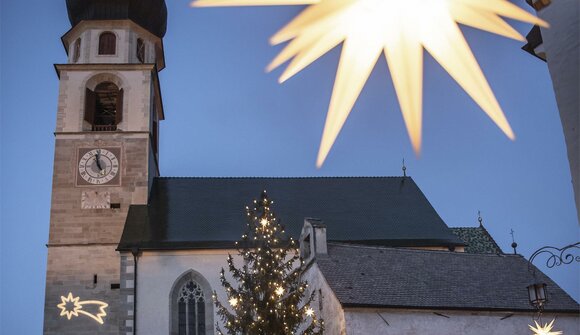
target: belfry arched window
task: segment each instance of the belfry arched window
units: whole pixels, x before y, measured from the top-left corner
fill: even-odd
[[[114,33],[110,32],[103,32],[99,37],[99,43],[98,54],[101,55],[114,55],[116,52],[116,37]]]
[[[85,111],[84,120],[91,124],[93,131],[112,131],[117,129],[117,125],[121,122],[123,113],[122,109],[123,105],[123,90],[118,88],[113,82],[104,82],[97,85],[93,91],[87,88],[86,90],[85,105]]]
[[[178,280],[171,295],[171,321],[171,335],[200,335],[213,334],[213,307],[211,297],[211,289],[205,279],[200,275],[195,272],[191,271]]]

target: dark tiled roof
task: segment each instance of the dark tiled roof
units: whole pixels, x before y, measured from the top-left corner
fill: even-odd
[[[258,197],[263,189],[267,190],[271,199],[275,201],[274,210],[290,235],[297,238],[301,231],[305,217],[315,217],[324,220],[328,227],[328,240],[349,241],[365,244],[397,246],[450,246],[463,245],[462,241],[453,235],[412,179],[408,177],[330,177],[326,178],[155,178],[148,206],[131,206],[118,250],[128,250],[135,246],[144,249],[228,248],[233,246],[233,242],[239,240],[245,224],[245,207]]]
[[[344,307],[376,307],[437,309],[488,310],[531,311],[533,310],[528,301],[527,288],[533,281],[533,276],[528,270],[528,262],[520,255],[497,255],[387,248],[349,245],[330,243],[328,247],[328,257],[319,257],[316,261],[331,288]],[[537,269],[536,275],[539,280],[546,283],[549,299],[546,310],[551,311],[578,313],[579,305],[549,278]]]
[[[483,226],[478,227],[450,227],[451,231],[461,239],[466,244],[465,248],[465,252],[469,253],[488,254],[502,254],[502,251],[495,241]]]
[[[165,35],[167,23],[167,8],[164,0],[66,0],[70,23],[73,27],[83,20],[117,20],[130,19],[157,36],[162,38]]]
[[[540,59],[544,61],[546,61],[546,59],[541,57],[540,55],[536,54],[535,49],[543,43],[543,39],[541,33],[540,27],[537,25],[535,25],[526,36],[526,40],[527,42],[523,47],[522,45],[522,50],[523,50]]]

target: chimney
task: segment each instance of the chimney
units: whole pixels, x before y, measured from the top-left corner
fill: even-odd
[[[305,218],[303,227],[300,238],[300,252],[304,261],[307,262],[316,257],[327,254],[326,226],[322,220],[314,218]]]

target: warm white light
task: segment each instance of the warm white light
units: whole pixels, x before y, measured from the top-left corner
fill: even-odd
[[[74,297],[70,291],[67,297],[61,296],[61,303],[56,306],[61,309],[60,316],[66,316],[69,321],[73,316],[77,317],[81,314],[87,316],[91,318],[100,324],[104,324],[103,317],[107,316],[105,310],[108,306],[108,304],[104,302],[95,300],[79,301],[81,297]],[[84,305],[98,305],[98,311],[96,315],[82,310]],[[72,303],[72,310],[67,307],[67,303]]]
[[[280,82],[287,80],[339,44],[344,42],[317,160],[318,168],[322,165],[382,52],[387,60],[407,130],[415,152],[420,153],[422,126],[422,103],[423,47],[427,50],[509,138],[514,139],[514,134],[506,118],[457,24],[463,24],[506,37],[524,41],[524,37],[503,20],[502,16],[547,27],[547,23],[505,0],[295,0],[201,0],[191,3],[194,6],[311,5],[271,38],[271,44],[277,44],[290,41],[267,68],[268,72],[290,60],[292,60],[280,78]]]
[[[275,292],[278,296],[282,296],[283,295],[285,291],[283,287],[279,286],[275,291]]]
[[[262,218],[260,221],[260,223],[262,226],[266,226],[268,224],[268,220],[266,218]]]
[[[238,305],[238,300],[237,298],[233,298],[233,297],[229,299],[229,302],[232,307],[236,307],[237,303]]]
[[[312,317],[314,315],[314,311],[313,309],[309,307],[309,308],[306,309],[305,313],[308,317]]]
[[[534,335],[561,335],[564,333],[561,331],[556,331],[552,332],[553,324],[555,320],[554,318],[549,324],[544,324],[546,325],[542,326],[536,321],[534,321],[536,327],[529,325],[530,330],[534,331]]]

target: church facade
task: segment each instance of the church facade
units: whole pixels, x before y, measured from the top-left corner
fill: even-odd
[[[276,203],[275,213],[283,221],[288,234],[300,240],[301,254],[305,261],[304,277],[318,296],[315,311],[325,320],[328,334],[526,334],[535,310],[529,303],[526,287],[536,279],[548,284],[548,303],[544,309],[544,319],[556,318],[557,329],[572,335],[579,327],[578,304],[543,273],[530,270],[524,257],[504,254],[482,226],[475,228],[448,228],[411,177],[297,178],[160,178],[158,145],[160,121],[165,119],[158,74],[165,66],[162,39],[165,33],[167,14],[164,0],[66,0],[72,27],[62,38],[69,62],[54,66],[60,81],[55,136],[55,152],[43,334],[182,334],[187,335],[214,334],[218,318],[211,298],[214,291],[222,302],[226,297],[218,276],[228,254],[236,255],[235,244],[244,228],[244,208],[266,188]]]

